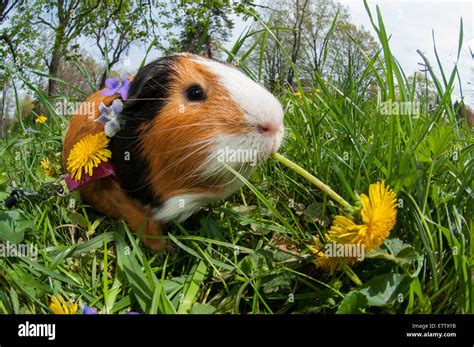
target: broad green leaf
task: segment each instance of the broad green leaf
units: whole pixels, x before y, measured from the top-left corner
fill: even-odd
[[[191,314],[212,314],[216,312],[216,308],[213,306],[208,304],[194,303],[190,311]]]
[[[353,291],[348,293],[339,305],[338,309],[336,313],[339,314],[345,314],[362,313],[362,310],[366,308],[368,304],[368,299],[364,294],[357,291]]]
[[[410,278],[405,275],[391,273],[378,276],[375,277],[365,283],[364,286],[356,291],[366,296],[368,306],[386,306],[394,304],[398,300],[404,300],[407,292],[407,289],[410,283]]]

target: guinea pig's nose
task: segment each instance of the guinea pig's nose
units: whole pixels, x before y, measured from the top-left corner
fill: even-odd
[[[279,130],[280,126],[275,125],[270,123],[261,123],[257,125],[257,131],[263,135],[267,135],[267,136],[271,135],[275,133]]]

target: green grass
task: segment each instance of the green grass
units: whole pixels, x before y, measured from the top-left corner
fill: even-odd
[[[445,71],[437,60],[437,70],[428,64],[440,101],[433,111],[423,109],[419,117],[381,115],[374,97],[357,94],[357,84],[343,94],[332,80],[316,74],[315,86],[300,87],[301,98],[289,90],[279,96],[285,110],[286,138],[280,153],[322,180],[350,203],[355,203],[360,193],[367,192],[369,184],[383,180],[396,190],[399,201],[397,224],[383,246],[351,269],[329,275],[315,268],[308,248],[313,236],[325,234],[340,208],[310,182],[271,158],[245,183],[245,187],[226,201],[203,210],[182,225],[171,224],[166,237],[177,251],[162,256],[151,253],[141,245],[123,222],[105,218],[84,204],[76,193],[61,197],[55,196],[26,200],[12,211],[0,206],[0,240],[37,245],[39,252],[37,261],[22,257],[0,258],[0,313],[49,313],[50,295],[59,294],[73,301],[96,308],[102,313],[137,311],[145,313],[358,313],[472,313],[474,304],[472,283],[473,191],[473,135],[465,120],[457,119],[450,99],[458,71]],[[0,199],[8,197],[12,183],[19,187],[37,189],[50,180],[39,166],[44,157],[59,169],[61,165],[61,143],[67,119],[56,113],[51,100],[36,86],[27,84],[47,112],[48,121],[44,124],[25,123],[20,119],[15,129],[0,142]],[[373,76],[383,100],[412,101],[415,86],[409,83],[391,50],[379,11],[373,21],[382,49],[375,57],[368,57],[367,76]],[[249,52],[242,52],[244,35],[229,52],[229,62],[236,56],[247,57]],[[250,71],[242,58],[239,63],[250,75],[259,76],[262,71]],[[254,34],[271,40],[271,32],[264,30]]]

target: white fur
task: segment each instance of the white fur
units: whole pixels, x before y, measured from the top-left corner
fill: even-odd
[[[256,126],[259,124],[266,123],[272,124],[275,128],[280,128],[283,130],[282,124],[283,118],[283,110],[278,100],[269,92],[263,87],[249,78],[236,68],[208,59],[197,56],[192,59],[203,65],[214,74],[218,76],[220,81],[233,98],[242,108],[245,111],[248,123]]]
[[[207,194],[183,194],[167,199],[160,208],[156,209],[154,213],[154,219],[161,222],[167,222],[171,220],[176,220],[180,222],[185,220],[194,213],[202,206],[225,198],[239,189],[243,184],[238,178],[225,168],[223,162],[242,174],[245,177],[249,177],[256,167],[249,165],[242,167],[242,163],[237,161],[230,161],[225,158],[222,162],[218,156],[221,150],[225,150],[226,147],[230,149],[236,149],[251,150],[257,148],[251,136],[238,136],[224,135],[217,138],[213,150],[209,155],[202,167],[203,171],[203,178],[216,177],[217,180],[216,185],[220,184],[224,186],[223,191],[217,196],[214,191]],[[259,163],[262,159],[262,155],[257,149]],[[263,141],[260,145],[262,147]]]
[[[220,166],[219,163],[223,161],[228,165],[237,170],[242,166],[242,162],[246,161],[247,158],[238,157],[238,155],[233,157],[231,151],[249,151],[256,150],[260,160],[263,156],[260,147],[264,144],[264,140],[253,134],[246,134],[244,135],[221,135],[216,138],[212,148],[212,150],[208,157],[209,165],[206,164],[206,168],[205,173],[213,174]],[[256,166],[252,160],[249,160],[251,166]]]
[[[155,220],[162,222],[167,222],[175,219],[180,222],[183,222],[185,220],[195,212],[202,206],[207,204],[216,199],[214,198],[200,194],[185,194],[181,195],[178,195],[167,200],[164,203],[160,208],[156,210],[153,216]]]

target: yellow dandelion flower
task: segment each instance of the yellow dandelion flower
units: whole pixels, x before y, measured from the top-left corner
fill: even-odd
[[[337,216],[331,229],[330,233],[330,238],[337,242],[348,243],[361,243],[365,245],[365,249],[368,250],[379,247],[389,235],[396,222],[397,211],[396,206],[396,195],[390,188],[385,186],[384,182],[378,182],[369,186],[369,196],[361,193],[361,198],[362,208],[361,213],[362,225],[358,225],[346,217],[341,216]]]
[[[303,97],[302,96],[301,92],[298,91],[294,93],[295,96],[299,98]]]
[[[51,299],[51,302],[49,306],[49,309],[55,314],[76,314],[78,310],[78,306],[76,303],[72,303],[72,302],[67,303],[61,295],[59,295],[57,299],[54,295]]]
[[[347,257],[327,256],[325,246],[318,237],[313,237],[314,245],[308,247],[312,253],[314,253],[316,257],[313,262],[316,266],[326,272],[334,273],[338,269],[340,264],[340,259],[351,265],[356,262],[356,257]]]
[[[317,93],[321,93],[321,90],[318,88],[316,88],[315,91]]]
[[[344,216],[336,215],[330,230],[326,236],[327,243],[332,243],[349,245],[363,245],[365,251],[379,247],[389,235],[396,222],[397,211],[396,206],[396,195],[390,188],[385,186],[384,182],[378,182],[369,186],[369,196],[361,193],[361,200],[362,208],[359,216],[364,224],[357,224],[352,220]],[[337,260],[327,256],[323,253],[319,252],[315,264],[319,267],[330,270],[332,273],[337,266]],[[317,249],[321,249],[321,244],[318,239],[319,244],[315,242],[315,246],[310,248],[313,252]],[[354,262],[356,258],[352,257],[342,258],[350,263]]]
[[[107,147],[109,140],[104,132],[101,132],[94,135],[88,135],[74,145],[73,149],[71,151],[67,160],[67,169],[72,178],[79,181],[83,175],[83,172],[92,177],[93,169],[103,162],[107,162],[110,157],[111,159],[111,151]]]
[[[36,118],[35,121],[36,124],[42,124],[46,122],[48,118],[47,119],[46,115],[42,114]]]
[[[46,176],[51,176],[51,169],[49,163],[47,159],[42,159],[44,160],[41,160],[40,164],[44,171]]]

